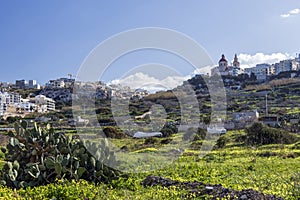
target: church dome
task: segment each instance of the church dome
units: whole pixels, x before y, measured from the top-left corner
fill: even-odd
[[[222,56],[220,60],[218,61],[221,62],[227,62],[227,61],[224,54],[222,54]]]

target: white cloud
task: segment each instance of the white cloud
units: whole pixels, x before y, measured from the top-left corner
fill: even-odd
[[[290,17],[290,14],[281,14],[280,16],[283,18],[287,18]]]
[[[117,79],[112,81],[111,84],[119,84],[123,86],[129,86],[129,87],[134,89],[141,88],[145,89],[151,92],[155,92],[155,91],[172,89],[182,84],[182,82],[192,77],[190,76],[169,76],[161,80],[143,73],[139,72],[125,77],[121,79]]]
[[[291,14],[296,14],[300,13],[300,9],[296,8],[298,9],[294,9],[289,12]]]
[[[296,8],[296,9],[291,10],[287,13],[279,15],[283,18],[287,18],[290,17],[294,15],[296,15],[300,13],[300,9]]]
[[[110,82],[109,84],[119,84],[123,86],[129,86],[129,87],[134,89],[141,88],[145,89],[151,92],[155,92],[161,90],[166,90],[173,89],[178,86],[183,84],[182,83],[185,81],[191,78],[197,74],[205,74],[209,73],[210,75],[211,68],[215,66],[208,66],[200,68],[194,70],[190,75],[183,76],[171,75],[166,77],[162,79],[157,78],[147,74],[148,73],[139,72],[126,76],[120,79],[116,79]]]
[[[292,56],[286,53],[275,53],[269,54],[257,53],[253,55],[245,54],[239,54],[238,57],[240,63],[242,68],[246,68],[253,67],[257,64],[267,63],[272,64],[278,62],[282,60],[291,59],[292,57]]]

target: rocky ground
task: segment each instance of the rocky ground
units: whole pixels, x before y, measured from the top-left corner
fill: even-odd
[[[250,189],[239,191],[234,190],[222,187],[222,185],[215,185],[205,184],[201,182],[184,182],[174,181],[170,179],[157,176],[148,176],[140,183],[145,187],[154,186],[159,185],[165,187],[175,186],[182,189],[186,189],[190,191],[191,193],[195,193],[197,196],[206,195],[211,195],[213,200],[220,199],[226,197],[226,199],[250,200],[283,200],[283,198],[274,196],[275,195],[267,195],[257,191]]]

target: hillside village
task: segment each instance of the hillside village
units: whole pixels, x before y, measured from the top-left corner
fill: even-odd
[[[223,54],[217,66],[211,69],[211,79],[218,74],[222,76],[227,95],[227,106],[228,118],[225,123],[225,128],[230,129],[236,129],[243,128],[258,120],[263,120],[267,124],[274,126],[280,124],[285,115],[290,113],[283,110],[280,113],[275,111],[277,106],[282,106],[284,100],[281,102],[274,103],[274,87],[267,86],[279,80],[298,85],[300,73],[300,56],[293,59],[285,60],[275,63],[270,64],[262,63],[250,68],[242,69],[236,54],[231,65]],[[86,83],[75,81],[71,76],[67,78],[59,78],[54,80],[50,80],[44,85],[39,85],[36,80],[16,80],[15,83],[0,83],[0,115],[4,119],[11,117],[15,117],[36,116],[35,120],[41,120],[41,116],[48,113],[61,113],[67,117],[65,125],[73,125],[82,121],[86,124],[85,119],[72,119],[71,112],[67,116],[65,110],[72,105],[72,99],[76,100],[82,95],[87,95],[82,93],[72,94],[72,91],[78,87],[93,91],[88,98],[103,101],[111,99],[112,97],[125,98],[130,97],[135,102],[140,102],[143,98],[147,99],[149,92],[142,89],[133,89],[119,85],[107,85],[101,81]],[[209,92],[201,75],[197,75],[189,80],[184,82],[183,85],[188,83],[192,85],[197,95],[198,100],[204,102],[201,108],[203,115],[201,121],[208,123],[207,119],[210,113]],[[141,109],[132,115],[138,116],[148,112],[147,105],[143,111],[140,103],[135,110]],[[165,108],[174,104],[168,99],[164,104]],[[173,112],[179,112],[175,105],[169,109]],[[269,98],[270,107],[266,109],[266,102]],[[42,118],[42,120],[51,121],[51,118]],[[264,89],[257,90],[257,87],[268,87]],[[294,118],[293,124],[299,123]],[[251,102],[255,102],[250,108]],[[178,119],[171,119],[177,122]]]
[[[87,98],[93,98],[101,100],[106,100],[115,97],[125,98],[130,97],[141,98],[149,94],[147,91],[142,89],[137,89],[135,90],[128,87],[124,87],[120,85],[111,85],[109,86],[101,82],[85,83],[77,82],[75,83],[75,79],[69,78],[61,78],[53,80],[49,80],[45,85],[41,85],[37,84],[36,80],[16,80],[14,84],[10,83],[0,83],[0,115],[5,119],[9,117],[24,117],[31,114],[44,115],[42,114],[60,112],[63,107],[71,106],[72,102],[72,98],[77,99],[80,94],[72,95],[73,88],[80,87],[84,88],[86,90],[92,90],[95,92]],[[51,119],[46,118],[48,122]]]

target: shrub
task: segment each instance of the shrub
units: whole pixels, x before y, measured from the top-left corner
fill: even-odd
[[[250,127],[245,129],[247,135],[246,136],[246,143],[250,145],[256,145],[275,144],[291,144],[297,141],[297,137],[294,135],[286,131],[269,127],[265,126],[260,123],[255,123]]]
[[[236,136],[234,140],[234,141],[238,143],[243,142],[247,139],[247,136],[246,135],[242,135],[240,134]]]
[[[223,148],[227,145],[225,144],[228,143],[228,141],[229,141],[227,137],[223,135],[224,136],[222,136],[217,140],[216,145],[217,148]]]
[[[168,137],[173,134],[177,133],[178,131],[177,127],[174,125],[165,125],[161,130],[160,132],[163,134],[163,137]]]
[[[203,129],[199,128],[195,128],[191,127],[192,128],[189,128],[183,136],[183,140],[190,140],[195,141],[202,140],[204,139],[206,135],[206,131]]]
[[[148,137],[150,138],[146,138],[144,144],[153,144],[158,143],[158,139],[153,137]]]
[[[103,130],[103,131],[106,136],[106,137],[120,139],[125,138],[127,136],[120,128],[112,126],[106,126],[108,127],[104,127]]]
[[[120,175],[118,171],[114,170],[103,164],[105,161],[114,162],[114,154],[108,148],[106,141],[102,140],[98,147],[96,144],[89,141],[83,141],[76,139],[69,138],[60,132],[55,132],[48,124],[47,128],[43,129],[35,124],[34,129],[27,129],[27,123],[23,120],[20,124],[15,124],[15,133],[11,132],[10,135],[11,137],[6,147],[7,151],[5,154],[5,164],[3,168],[3,176],[2,183],[10,187],[18,188],[23,187],[40,185],[44,185],[52,182],[56,179],[65,179],[69,180],[73,179],[77,180],[82,179],[95,182],[108,182]]]
[[[161,140],[161,144],[168,144],[173,141],[172,140],[171,138],[168,138]]]

